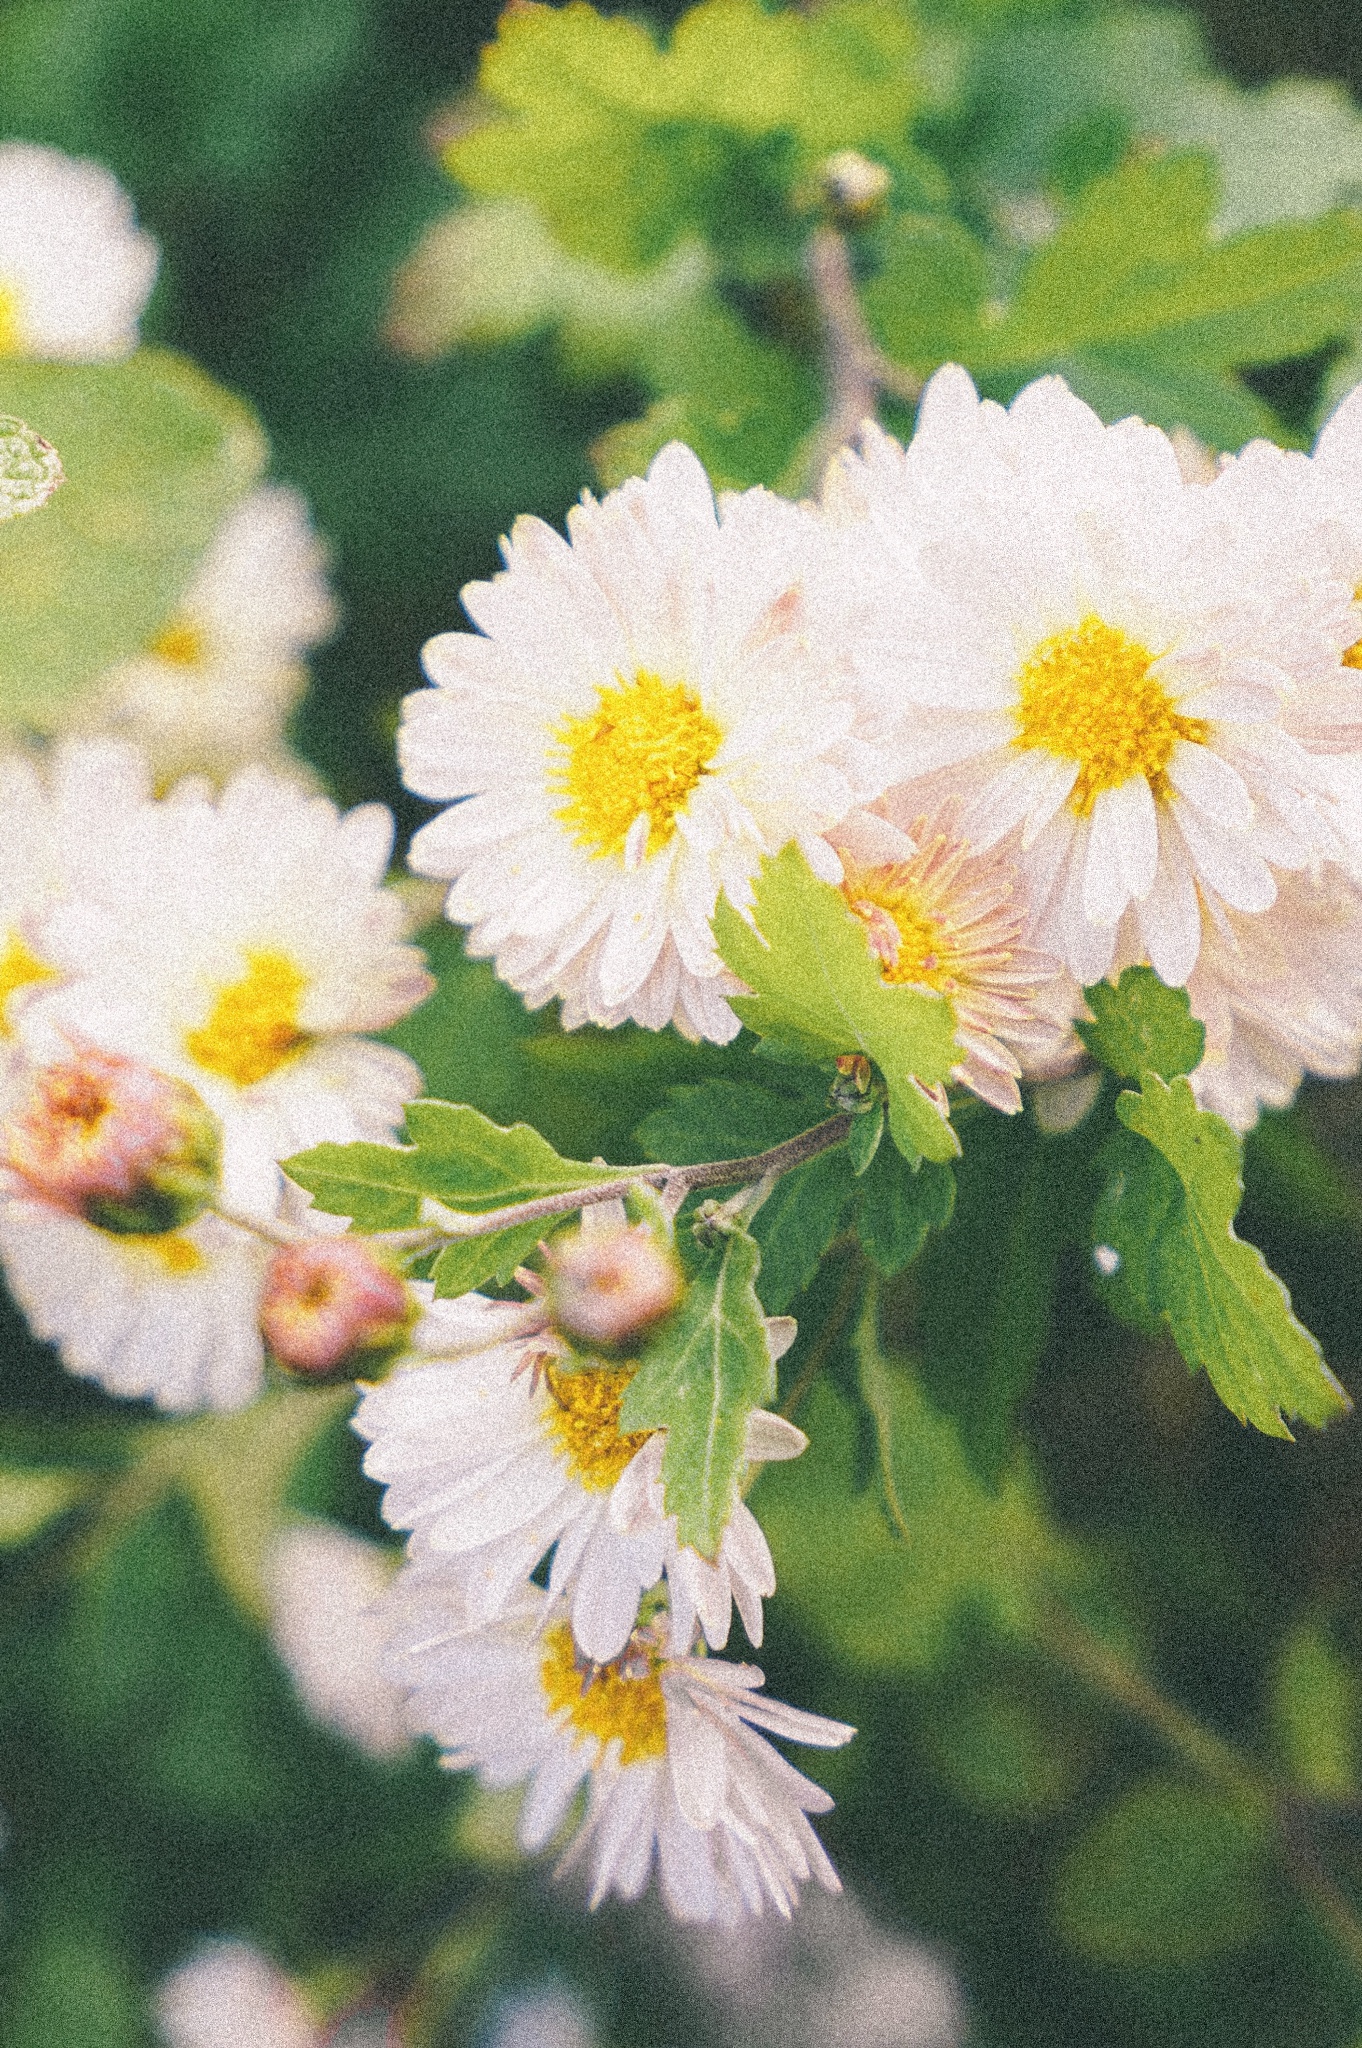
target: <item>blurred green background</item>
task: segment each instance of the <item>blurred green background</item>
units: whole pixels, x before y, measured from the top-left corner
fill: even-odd
[[[604,428],[640,409],[638,393],[565,380],[547,337],[416,366],[385,349],[379,334],[393,271],[452,198],[427,144],[428,121],[468,84],[494,6],[336,0],[11,0],[0,6],[0,130],[104,160],[125,183],[165,253],[145,334],[186,351],[257,406],[273,441],[275,473],[305,492],[333,552],[345,623],[319,657],[295,736],[342,802],[381,795],[412,825],[422,810],[398,790],[391,751],[398,699],[416,683],[421,641],[456,622],[458,586],[493,567],[497,537],[519,510],[560,517],[592,475],[587,447]],[[467,1792],[422,1756],[375,1766],[306,1721],[278,1667],[211,1574],[190,1508],[168,1502],[74,1583],[40,1550],[0,1563],[0,1798],[9,1832],[0,1878],[8,1983],[0,1998],[5,2048],[146,2048],[143,1990],[205,1931],[250,1932],[299,1975],[332,1982],[347,1962],[397,1981],[440,1939],[441,2042],[485,2041],[507,1987],[575,1982],[610,2048],[741,2040],[652,1915],[610,1909],[586,1923],[572,1900],[508,1862],[496,1830],[469,1828]],[[776,1598],[763,1660],[774,1692],[859,1723],[863,1734],[828,1776],[840,1803],[824,1834],[852,1889],[883,1926],[928,1938],[961,1971],[977,2048],[1343,2048],[1362,2039],[1362,1992],[1316,1925],[1253,1857],[1180,1872],[1132,1950],[1120,1906],[1069,1852],[1085,1825],[1164,1759],[1160,1748],[1038,1657],[967,1625],[932,1669],[837,1649],[802,1602]],[[1089,1540],[1145,1622],[1168,1689],[1228,1735],[1260,1741],[1303,1688],[1304,1743],[1320,1686],[1343,1687],[1333,1725],[1359,1733],[1352,1675],[1362,1652],[1362,1437],[1356,1424],[1291,1447],[1245,1434],[1167,1350],[1114,1328],[1071,1275],[1027,1420],[1060,1521]],[[412,1029],[431,1084],[507,1118],[536,1102],[544,1129],[579,1155],[619,1150],[661,1086],[703,1074],[708,1058],[661,1041],[636,1048],[629,1079],[566,1065],[486,972],[453,970],[438,1008]],[[1293,1180],[1266,1133],[1253,1153],[1247,1233],[1265,1246],[1345,1382],[1362,1381],[1362,1129],[1355,1090],[1312,1090],[1302,1115],[1337,1165]],[[1246,83],[1298,71],[1362,84],[1362,10],[1344,0],[1206,1],[1202,14],[1220,64]],[[5,1449],[35,1461],[116,1461],[128,1411],[64,1376],[10,1316],[1,1366]],[[380,1533],[354,1444],[338,1424],[294,1482],[294,1504]],[[1329,1824],[1335,1869],[1362,1886],[1362,1843],[1345,1801]],[[1325,1764],[1348,1786],[1355,1755]]]

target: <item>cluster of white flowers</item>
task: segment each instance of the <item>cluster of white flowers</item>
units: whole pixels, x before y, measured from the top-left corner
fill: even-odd
[[[478,632],[441,634],[424,653],[433,688],[409,698],[401,752],[409,786],[430,798],[464,798],[417,833],[412,864],[452,883],[447,911],[531,1003],[561,997],[565,1022],[665,1024],[723,1042],[738,1028],[709,924],[719,893],[745,910],[761,860],[795,838],[817,873],[841,884],[888,981],[930,987],[950,998],[963,1057],[955,1078],[1000,1108],[1019,1108],[1018,1082],[1073,1065],[1083,986],[1141,960],[1188,994],[1208,1033],[1197,1096],[1244,1129],[1262,1105],[1288,1101],[1305,1072],[1352,1073],[1362,1050],[1362,391],[1341,406],[1311,459],[1257,443],[1206,480],[1185,480],[1170,437],[1133,419],[1108,428],[1055,377],[1038,380],[1004,411],[952,367],[932,379],[907,450],[872,425],[832,463],[818,504],[792,506],[759,489],[714,500],[699,462],[679,444],[664,449],[646,477],[569,514],[569,540],[526,518],[506,543],[504,573],[463,593]]]

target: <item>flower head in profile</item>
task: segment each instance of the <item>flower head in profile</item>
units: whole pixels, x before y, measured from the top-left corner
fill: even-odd
[[[1325,560],[1310,573],[1260,575],[1260,552],[1218,514],[1214,488],[1184,483],[1169,438],[1133,419],[1108,428],[1055,377],[1029,385],[1008,411],[979,399],[964,371],[949,367],[932,379],[907,453],[874,428],[833,467],[825,497],[838,564],[854,596],[847,630],[861,682],[895,715],[901,777],[959,794],[961,831],[981,852],[1010,837],[1034,905],[1032,934],[1086,985],[1109,971],[1128,911],[1139,950],[1169,984],[1184,984],[1201,947],[1201,901],[1241,914],[1265,911],[1277,893],[1274,869],[1299,869],[1340,852],[1340,816],[1327,767],[1339,728],[1362,732],[1362,680],[1345,669],[1347,594]],[[1322,736],[1291,711],[1326,690],[1336,730]]]
[[[756,490],[716,507],[704,470],[689,449],[673,443],[656,458],[647,476],[570,512],[566,541],[537,519],[520,519],[504,546],[505,572],[462,593],[478,633],[445,633],[426,645],[424,664],[435,687],[407,698],[400,753],[409,788],[455,804],[415,835],[411,861],[420,873],[451,879],[448,916],[471,927],[469,944],[534,1006],[560,996],[564,1023],[675,1025],[688,1036],[727,1041],[739,1029],[709,925],[720,892],[746,908],[760,861],[794,838],[825,877],[837,880],[838,864],[819,835],[885,782],[855,696],[808,640],[800,587],[820,535],[813,518]]]
[[[73,1035],[143,1061],[195,1088],[223,1125],[223,1188],[228,1206],[273,1215],[281,1191],[278,1159],[321,1140],[387,1139],[421,1083],[406,1057],[361,1035],[394,1023],[432,987],[419,950],[403,942],[404,906],[383,884],[391,839],[392,817],[378,805],[339,815],[334,806],[263,770],[246,770],[216,800],[199,785],[185,785],[159,804],[144,803],[124,824],[116,858],[51,911],[42,927],[41,955],[61,977],[37,992],[23,1014],[27,1045],[38,1060]]]
[[[661,1484],[662,1432],[623,1432],[618,1418],[634,1362],[583,1362],[549,1329],[540,1303],[496,1302],[474,1293],[451,1301],[432,1301],[414,1334],[412,1359],[363,1396],[353,1425],[369,1444],[364,1471],[385,1485],[384,1514],[392,1526],[413,1531],[412,1559],[434,1561],[450,1586],[460,1586],[465,1627],[478,1628],[503,1613],[551,1549],[550,1591],[564,1599],[575,1639],[586,1654],[602,1662],[618,1655],[630,1632],[641,1592],[667,1575],[678,1633],[691,1634],[697,1618],[713,1648],[726,1643],[735,1600],[751,1641],[762,1641],[762,1600],[776,1584],[769,1550],[751,1510],[738,1500],[712,1561],[678,1543],[675,1517],[666,1513]],[[759,1411],[750,1418],[746,1452],[753,1463],[797,1456],[807,1439],[784,1419]],[[778,1322],[774,1346],[794,1326]]]
[[[476,1768],[485,1784],[501,1788],[529,1780],[519,1837],[529,1852],[544,1847],[562,1826],[584,1779],[588,1787],[587,1813],[564,1861],[589,1863],[592,1907],[613,1894],[630,1901],[642,1895],[656,1866],[667,1909],[679,1920],[730,1923],[772,1909],[788,1917],[808,1878],[835,1892],[840,1883],[807,1817],[831,1809],[831,1798],[775,1751],[766,1737],[832,1749],[848,1742],[853,1728],[761,1697],[763,1675],[753,1667],[694,1655],[662,1606],[646,1600],[618,1656],[601,1664],[583,1655],[550,1596],[527,1586],[497,1625],[471,1636],[462,1632],[460,1591],[448,1596],[437,1573],[417,1572],[400,1577],[390,1598],[391,1632],[387,1670],[410,1694],[410,1722],[441,1744],[448,1768]]]
[[[325,555],[298,494],[271,485],[254,491],[227,516],[175,611],[142,654],[119,664],[72,703],[72,718],[90,729],[124,735],[144,748],[160,782],[194,770],[221,778],[246,763],[284,758],[284,722],[306,683],[306,653],[334,629],[337,611],[325,574]]]
[[[309,1521],[288,1526],[275,1537],[266,1564],[272,1643],[308,1712],[322,1725],[332,1728],[372,1756],[383,1759],[398,1755],[408,1745],[398,1692],[379,1669],[386,1639],[378,1607],[392,1580],[396,1559],[379,1545],[336,1525]]]
[[[155,279],[159,256],[154,239],[136,227],[132,205],[113,175],[103,167],[34,143],[0,143],[0,355],[91,362],[121,358],[137,346],[139,320]]]
[[[1025,943],[1029,909],[1015,864],[999,847],[977,854],[959,832],[955,805],[948,801],[933,814],[911,818],[900,858],[856,860],[838,833],[832,836],[844,859],[843,895],[864,930],[884,982],[943,995],[949,1003],[962,1056],[951,1077],[997,1108],[1011,1114],[1022,1107],[1017,1078],[1034,1065],[1053,1069],[1074,1042],[1063,1021],[1073,985],[1058,961]],[[896,794],[890,791],[882,806],[892,814]]]

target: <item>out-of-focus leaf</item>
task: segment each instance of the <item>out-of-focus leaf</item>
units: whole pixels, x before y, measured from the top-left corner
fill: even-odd
[[[28,1470],[0,1467],[0,1548],[19,1547],[29,1542],[74,1505],[85,1491],[86,1481],[82,1473],[58,1469]]]
[[[54,1899],[51,1912],[38,1928],[25,1928],[17,1979],[7,1987],[6,2048],[58,2048],[58,2044],[80,2044],[80,2048],[145,2048],[143,2004],[129,1958],[119,1950],[105,1930],[60,1907]]]
[[[0,360],[0,411],[17,415],[60,450],[67,481],[39,516],[0,525],[0,583],[6,595],[0,621],[0,718],[43,727],[60,717],[68,699],[117,659],[139,652],[165,623],[222,518],[262,471],[265,441],[251,411],[182,358],[144,349],[120,364],[86,366]]]
[[[1132,1788],[1070,1850],[1059,1879],[1057,1914],[1063,1936],[1088,1960],[1120,1966],[1190,1964],[1251,1942],[1261,1930],[1268,1912],[1265,1878],[1270,1846],[1270,1822],[1257,1808],[1214,1789],[1154,1778]]]
[[[810,1086],[794,1092],[778,1092],[759,1083],[715,1078],[702,1083],[671,1088],[663,1105],[652,1111],[636,1132],[648,1158],[679,1165],[754,1155],[793,1137],[830,1113],[826,1082],[816,1070],[807,1069]]]
[[[1088,1764],[1091,1746],[1079,1739],[1072,1717],[1061,1712],[1054,1697],[1021,1682],[1017,1671],[983,1668],[970,1659],[964,1671],[951,1671],[931,1693],[923,1726],[924,1748],[949,1785],[967,1803],[987,1813],[1011,1817],[1032,1817],[1061,1811],[1074,1794]]]
[[[1085,990],[1085,999],[1094,1021],[1077,1023],[1077,1031],[1092,1056],[1120,1078],[1137,1081],[1147,1071],[1166,1081],[1192,1072],[1202,1059],[1205,1043],[1205,1027],[1191,1016],[1187,990],[1168,988],[1148,966],[1126,967],[1115,987],[1105,981]]]
[[[753,1219],[752,1231],[761,1249],[760,1295],[769,1313],[782,1313],[812,1280],[822,1258],[841,1228],[856,1187],[848,1158],[844,1150],[831,1149],[782,1176]]]
[[[896,1147],[880,1147],[859,1186],[855,1222],[862,1246],[883,1274],[892,1276],[918,1256],[931,1230],[944,1230],[951,1221],[955,1202],[955,1178],[951,1167],[926,1160],[914,1171]]]
[[[665,49],[635,20],[602,17],[580,0],[565,7],[526,6],[507,11],[483,61],[478,84],[499,115],[460,134],[445,150],[445,164],[468,190],[487,197],[510,195],[535,203],[565,248],[622,269],[652,264],[688,235],[701,234],[749,269],[773,236],[792,241],[798,223],[783,224],[785,196],[811,164],[831,151],[852,146],[903,154],[907,120],[921,97],[914,61],[919,37],[911,13],[891,0],[836,0],[810,13],[768,13],[752,0],[705,0],[682,18]]]
[[[768,1346],[763,1309],[754,1287],[761,1260],[757,1245],[746,1233],[731,1231],[705,1256],[679,1308],[644,1345],[637,1373],[626,1390],[619,1419],[622,1432],[667,1429],[662,1471],[666,1509],[677,1516],[678,1539],[708,1557],[715,1556],[735,1502],[744,1456],[747,1421],[752,1410],[774,1396],[776,1380]]]
[[[1278,1749],[1295,1782],[1305,1791],[1322,1798],[1351,1801],[1359,1787],[1359,1741],[1362,1736],[1362,1682],[1319,1623],[1304,1620],[1290,1630],[1273,1667],[1270,1696],[1272,1720]]]
[[[891,987],[882,980],[860,929],[837,889],[815,878],[794,843],[765,864],[755,887],[755,931],[723,898],[713,921],[722,958],[754,993],[732,999],[734,1007],[750,1027],[816,1059],[859,1051],[876,1063],[889,1088],[890,1133],[904,1155],[946,1161],[957,1155],[960,1146],[951,1125],[917,1083],[943,1086],[957,1060],[952,1012],[945,998],[904,987]]]
[[[1268,1268],[1260,1252],[1237,1237],[1232,1225],[1242,1197],[1239,1141],[1219,1117],[1197,1109],[1189,1083],[1181,1076],[1169,1084],[1146,1074],[1140,1094],[1128,1092],[1117,1098],[1117,1114],[1126,1127],[1147,1139],[1176,1173],[1183,1199],[1169,1205],[1153,1235],[1153,1298],[1190,1367],[1204,1367],[1222,1400],[1239,1418],[1272,1435],[1289,1437],[1288,1417],[1321,1425],[1348,1409],[1350,1400],[1324,1362],[1319,1345],[1293,1315],[1286,1287]]]

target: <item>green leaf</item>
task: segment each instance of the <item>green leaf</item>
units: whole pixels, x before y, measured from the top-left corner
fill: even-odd
[[[86,1489],[87,1481],[82,1473],[51,1468],[36,1471],[0,1467],[0,1548],[20,1547],[28,1543],[77,1503]]]
[[[457,1211],[477,1213],[618,1177],[618,1169],[563,1159],[535,1129],[522,1123],[505,1129],[468,1106],[423,1100],[408,1105],[405,1114],[409,1146],[323,1143],[284,1162],[284,1170],[328,1213],[349,1216],[357,1228],[368,1231],[408,1227],[420,1221],[421,1202],[428,1196]]]
[[[914,1171],[896,1148],[881,1146],[860,1185],[856,1213],[856,1227],[864,1249],[882,1273],[891,1277],[919,1255],[931,1229],[944,1230],[953,1218],[956,1184],[952,1168],[926,1160]]]
[[[1153,1778],[1131,1789],[1070,1850],[1058,1882],[1057,1915],[1063,1936],[1089,1961],[1119,1966],[1188,1965],[1253,1941],[1268,1917],[1264,1882],[1270,1854],[1270,1820],[1256,1808],[1217,1790]]]
[[[751,1156],[787,1140],[830,1114],[826,1077],[814,1069],[802,1069],[795,1075],[811,1084],[794,1092],[777,1092],[770,1087],[716,1077],[701,1083],[669,1088],[663,1105],[653,1110],[638,1127],[637,1138],[649,1159],[680,1165]]]
[[[1152,1074],[1144,1077],[1142,1091],[1119,1096],[1116,1112],[1127,1128],[1146,1138],[1178,1176],[1182,1199],[1169,1207],[1153,1235],[1152,1296],[1190,1367],[1204,1367],[1222,1400],[1237,1417],[1272,1435],[1290,1437],[1285,1417],[1322,1425],[1352,1404],[1324,1362],[1319,1345],[1292,1314],[1289,1294],[1256,1249],[1237,1237],[1232,1225],[1242,1197],[1239,1142],[1220,1118],[1197,1109],[1189,1083],[1181,1076],[1168,1085]]]
[[[1136,1080],[1149,1071],[1168,1081],[1199,1066],[1205,1047],[1204,1025],[1192,1018],[1186,988],[1168,988],[1148,966],[1125,968],[1116,987],[1104,981],[1085,990],[1085,1000],[1094,1018],[1091,1023],[1079,1022],[1076,1028],[1090,1054],[1122,1079]]]
[[[619,1417],[621,1431],[667,1430],[662,1473],[666,1510],[678,1517],[678,1539],[708,1557],[715,1556],[737,1498],[749,1413],[774,1396],[776,1383],[766,1335],[764,1313],[754,1285],[761,1261],[757,1244],[743,1232],[727,1232],[721,1244],[706,1254],[678,1310],[645,1345],[637,1373],[627,1388]]]
[[[755,889],[755,930],[723,899],[714,919],[716,942],[726,963],[753,992],[733,999],[733,1008],[753,1029],[815,1059],[860,1051],[876,1063],[888,1086],[890,1134],[906,1157],[948,1161],[960,1151],[955,1132],[917,1082],[943,1086],[957,1060],[952,1012],[945,998],[883,982],[860,928],[837,889],[815,878],[794,843],[764,865]]]
[[[770,1314],[782,1313],[811,1282],[826,1251],[838,1235],[851,1202],[855,1185],[849,1159],[844,1150],[833,1148],[782,1176],[753,1219],[752,1233],[761,1248],[760,1296]]]
[[[753,0],[707,0],[684,15],[665,49],[635,20],[603,16],[576,0],[564,8],[530,6],[508,10],[483,58],[478,86],[499,115],[461,135],[444,150],[445,165],[470,193],[526,199],[538,207],[565,249],[623,270],[652,264],[688,235],[703,235],[749,271],[768,245],[794,242],[799,227],[784,198],[819,157],[848,146],[904,154],[903,135],[920,93],[913,66],[918,36],[910,13],[890,0],[836,0],[812,14],[768,13]]]
[[[876,1157],[884,1130],[885,1121],[883,1103],[877,1103],[868,1111],[853,1118],[846,1140],[846,1149],[855,1174],[858,1178],[865,1174]]]
[[[867,318],[889,352],[924,373],[953,358],[978,376],[1012,389],[1045,370],[1061,370],[1081,389],[1087,383],[1113,401],[1135,382],[1144,388],[1144,413],[1158,425],[1186,424],[1221,444],[1269,418],[1232,375],[1238,367],[1299,357],[1350,334],[1362,314],[1362,213],[1339,211],[1312,222],[1280,222],[1216,241],[1212,233],[1218,193],[1214,164],[1200,153],[1131,160],[1088,186],[1056,232],[1028,255],[1005,302],[991,296],[985,256],[959,231],[906,220],[886,233],[881,270],[863,295]]]
[[[1103,1180],[1090,1227],[1094,1261],[1094,1284],[1098,1295],[1121,1320],[1151,1336],[1166,1330],[1156,1270],[1156,1250],[1165,1229],[1176,1226],[1184,1205],[1179,1179],[1162,1155],[1132,1133],[1120,1129],[1109,1138],[1098,1158]]]
[[[1362,1686],[1353,1667],[1344,1659],[1321,1624],[1304,1620],[1291,1629],[1276,1660],[1271,1679],[1271,1715],[1277,1746],[1294,1780],[1304,1791],[1324,1799],[1352,1801],[1359,1788],[1359,1737],[1362,1732]]]
[[[11,520],[0,526],[0,582],[6,595],[0,622],[0,719],[51,729],[69,710],[69,700],[113,662],[140,652],[171,615],[222,518],[262,471],[267,446],[251,411],[180,357],[144,349],[118,365],[77,365],[0,361],[0,412],[18,415],[60,450],[67,480],[38,518]]]

